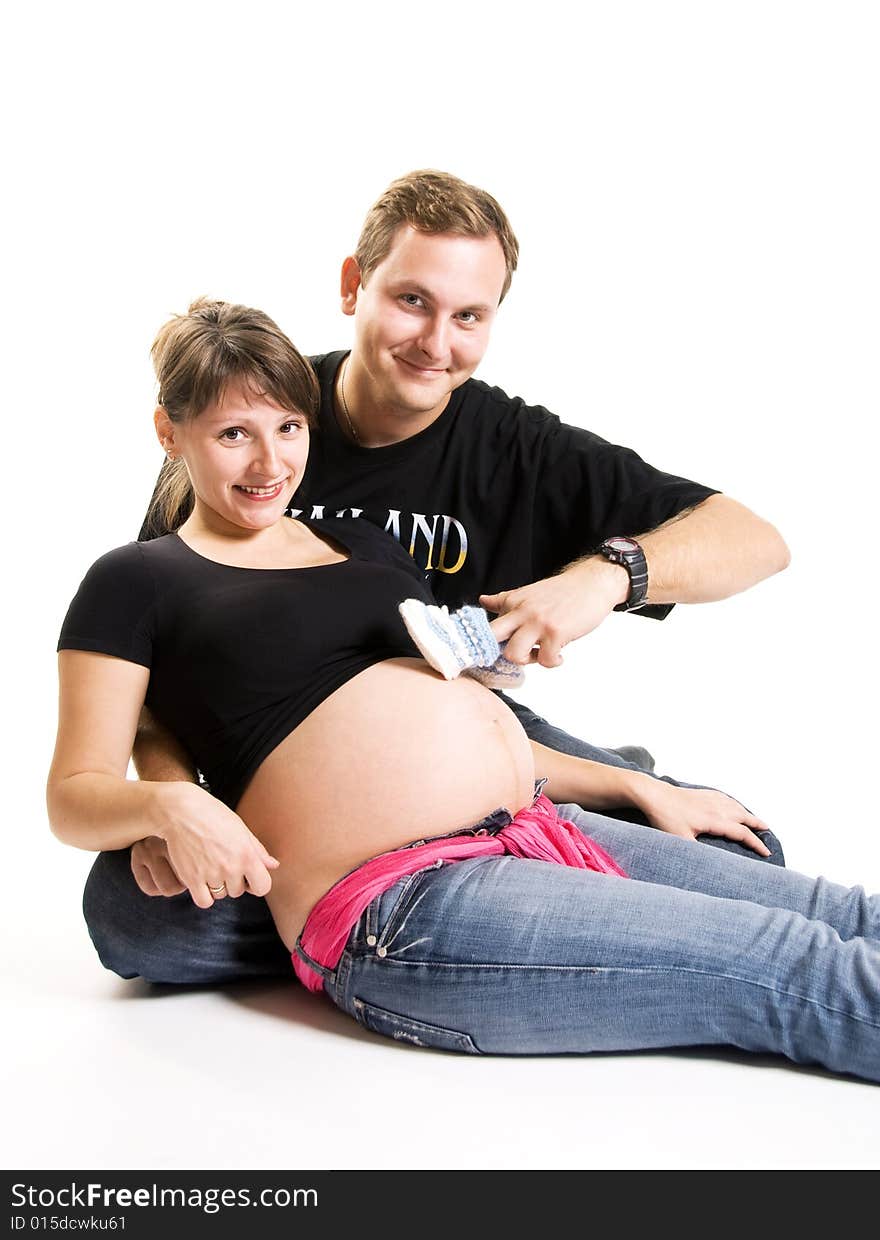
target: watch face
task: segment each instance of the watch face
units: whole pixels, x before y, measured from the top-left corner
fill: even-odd
[[[606,540],[606,545],[616,551],[623,552],[638,551],[638,544],[628,538],[619,536],[610,538]]]

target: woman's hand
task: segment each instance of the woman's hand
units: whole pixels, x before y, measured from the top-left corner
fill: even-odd
[[[205,790],[191,783],[154,784],[156,796],[156,842],[143,841],[132,848],[132,868],[139,886],[148,894],[176,894],[187,889],[197,907],[208,908],[217,900],[229,896],[235,898],[247,892],[264,897],[272,887],[271,872],[279,865],[238,815]]]
[[[653,826],[674,835],[694,840],[699,834],[711,834],[734,840],[763,856],[771,856],[771,851],[754,832],[769,829],[766,823],[746,810],[740,803],[723,793],[714,790],[681,788],[647,776],[639,776],[634,802]]]

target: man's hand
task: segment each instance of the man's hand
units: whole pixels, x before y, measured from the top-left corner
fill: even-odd
[[[131,869],[138,886],[146,895],[171,897],[182,893],[188,889],[180,881],[171,865],[165,841],[154,835],[134,843],[131,849]]]
[[[751,849],[762,856],[769,856],[771,852],[755,832],[769,829],[767,824],[744,808],[740,803],[723,793],[714,790],[681,788],[646,775],[638,778],[636,795],[632,799],[653,826],[668,833],[692,840],[701,834],[710,834],[733,840]]]
[[[517,589],[479,597],[481,606],[498,615],[490,625],[499,643],[508,642],[503,654],[511,661],[520,664],[538,661],[543,667],[558,667],[562,662],[561,650],[568,643],[593,631],[629,593],[630,580],[625,568],[595,556],[580,561],[554,576]]]
[[[790,553],[777,530],[742,505],[724,495],[713,495],[691,510],[680,514],[649,533],[616,530],[639,541],[646,555],[649,577],[647,601],[654,604],[707,602],[726,598],[787,567]],[[479,597],[482,606],[500,617],[491,626],[499,642],[509,639],[505,654],[513,663],[537,662],[546,667],[560,666],[563,645],[596,629],[614,607],[628,598],[630,582],[627,570],[595,554],[573,564],[555,576],[517,589]]]

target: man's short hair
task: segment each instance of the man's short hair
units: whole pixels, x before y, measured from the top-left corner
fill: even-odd
[[[490,194],[450,174],[428,169],[409,173],[393,181],[368,212],[354,253],[363,279],[386,258],[391,249],[400,225],[409,225],[418,231],[429,234],[449,233],[470,237],[497,236],[505,257],[506,275],[500,300],[507,294],[517,264],[519,245],[508,220],[499,204]]]

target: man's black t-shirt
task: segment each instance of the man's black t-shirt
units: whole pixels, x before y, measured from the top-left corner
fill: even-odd
[[[334,412],[333,389],[338,368],[346,354],[340,351],[312,358],[321,387],[319,429],[312,437],[307,472],[290,508],[292,515],[361,517],[393,533],[425,571],[437,600],[453,607],[476,600],[480,594],[515,588],[554,574],[574,560],[597,549],[606,537],[644,533],[715,493],[712,489],[655,469],[630,450],[562,422],[545,408],[527,404],[473,378],[454,391],[445,410],[427,429],[401,442],[378,448],[361,448],[343,434]],[[662,617],[670,608],[656,606],[652,613]]]
[[[645,533],[715,493],[712,489],[653,468],[631,450],[610,443],[588,431],[566,425],[546,409],[506,395],[502,390],[471,378],[453,392],[443,413],[423,431],[389,447],[364,448],[351,442],[340,429],[334,410],[334,384],[345,350],[311,358],[321,386],[319,426],[312,435],[307,471],[288,511],[293,515],[366,519],[392,533],[425,571],[436,600],[452,607],[550,576],[581,556],[596,551],[605,537]],[[671,607],[657,605],[635,613],[663,618]],[[167,532],[145,521],[141,541]]]

